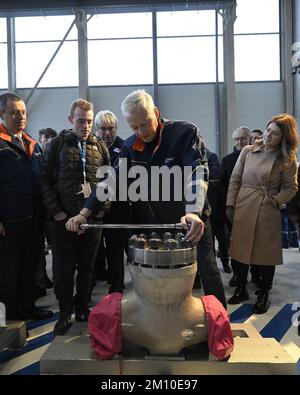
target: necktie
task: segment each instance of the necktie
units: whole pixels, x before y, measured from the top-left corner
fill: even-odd
[[[23,150],[25,149],[23,141],[21,136],[17,135],[15,135],[15,139],[16,139],[15,141],[19,147],[23,149]]]

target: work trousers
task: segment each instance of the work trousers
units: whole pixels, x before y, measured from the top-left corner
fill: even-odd
[[[211,227],[209,219],[207,219],[205,223],[205,229],[204,233],[197,246],[197,251],[198,273],[200,275],[201,281],[205,295],[214,295],[223,305],[226,309],[226,300],[222,281],[220,273],[217,264],[214,252],[213,239]]]
[[[39,219],[34,217],[25,221],[21,221],[12,223],[4,223],[5,232],[5,236],[0,236],[0,302],[4,303],[6,308],[6,317],[8,320],[13,319],[23,319],[34,309],[35,295],[35,287],[36,271],[40,261],[43,252],[42,243],[42,227]]]
[[[101,235],[101,230],[88,230],[83,234],[79,235],[76,233],[70,232],[65,229],[66,220],[60,221],[55,221],[54,226],[54,241],[53,246],[54,250],[53,269],[54,291],[59,302],[59,308],[62,313],[72,313],[73,309],[73,304],[75,304],[75,310],[79,313],[85,311],[88,307],[94,262],[100,241]],[[76,294],[73,300],[74,284],[74,276],[77,269],[76,288]]]

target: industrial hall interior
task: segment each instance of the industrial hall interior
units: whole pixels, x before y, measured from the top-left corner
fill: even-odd
[[[111,1],[99,0],[0,0],[0,376],[93,375],[101,378],[122,376],[279,375],[300,375],[300,179],[299,173],[300,115],[300,0],[152,0]],[[180,383],[188,390],[191,382]]]

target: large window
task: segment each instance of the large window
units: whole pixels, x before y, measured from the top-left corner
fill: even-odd
[[[16,51],[16,80],[17,88],[26,88],[33,87],[51,58],[68,29],[74,19],[74,16],[51,16],[47,17],[19,17],[15,19]],[[78,60],[77,31],[76,26],[74,26],[50,66],[40,83],[39,87],[78,86]]]
[[[8,85],[8,79],[7,58],[7,37],[6,18],[0,18],[0,60],[1,58],[0,65],[0,89],[7,89]]]
[[[88,77],[89,85],[138,85],[153,84],[153,62],[157,60],[157,79],[159,84],[190,83],[212,83],[216,81],[216,70],[218,58],[218,80],[223,82],[223,18],[218,14],[218,57],[216,56],[216,10],[201,10],[199,4],[199,10],[173,11],[156,12],[157,28],[157,58],[153,56],[152,12],[135,13],[94,14],[87,23],[88,54]],[[237,18],[234,25],[235,53],[235,81],[280,80],[280,47],[279,0],[237,0]],[[75,16],[22,17],[15,18],[17,88],[32,88],[45,68],[75,17]],[[75,24],[40,83],[41,87],[78,86],[78,53],[77,30]],[[7,88],[7,53],[6,18],[0,18],[0,88]]]
[[[280,80],[280,40],[279,17],[279,0],[237,0],[237,18],[234,25],[235,39],[235,77],[236,81],[253,81],[276,80]]]
[[[37,81],[56,49],[58,45],[56,42],[51,42],[33,43],[16,43],[16,63],[17,81],[16,79],[17,88],[33,87]],[[78,86],[78,60],[77,56],[78,51],[77,42],[65,42],[51,64],[49,68],[39,84],[39,87]]]
[[[216,78],[215,45],[215,39],[211,37],[189,37],[185,38],[161,38],[158,42],[158,83],[183,83],[206,82],[214,82]]]
[[[89,85],[117,85],[140,84],[153,84],[153,78],[152,30],[152,13],[142,13],[136,14],[106,14],[95,16],[88,22],[88,52],[89,74]]]
[[[157,13],[157,33],[158,83],[181,83],[214,82],[216,79],[215,30],[215,11],[183,11],[181,12],[161,12]]]

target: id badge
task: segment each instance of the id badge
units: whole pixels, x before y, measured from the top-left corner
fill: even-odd
[[[82,191],[84,198],[88,198],[90,196],[91,192],[91,187],[89,183],[83,183],[85,184],[81,184],[82,190]]]

